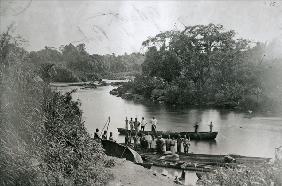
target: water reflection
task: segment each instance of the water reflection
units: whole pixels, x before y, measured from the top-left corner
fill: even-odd
[[[255,156],[274,157],[274,148],[282,145],[282,118],[278,116],[274,117],[267,117],[263,115],[258,115],[250,117],[246,117],[246,113],[242,113],[225,110],[209,109],[184,109],[173,107],[166,107],[162,105],[146,104],[135,103],[110,95],[109,92],[113,87],[107,86],[95,89],[85,90],[80,89],[73,95],[75,100],[79,98],[82,104],[83,116],[87,130],[93,134],[96,128],[102,128],[108,117],[111,116],[111,122],[109,128],[110,131],[114,132],[114,138],[121,142],[124,141],[124,137],[117,134],[117,127],[125,127],[125,117],[136,117],[141,120],[142,115],[147,121],[155,115],[159,122],[158,130],[183,131],[194,131],[193,127],[196,121],[200,121],[199,126],[199,131],[209,131],[209,124],[211,120],[214,125],[213,131],[220,131],[215,141],[198,141],[200,142],[193,141],[190,148],[193,153],[223,154],[234,153],[244,155]],[[63,87],[59,90],[64,91],[73,89],[75,87]],[[146,126],[147,129],[152,126]]]

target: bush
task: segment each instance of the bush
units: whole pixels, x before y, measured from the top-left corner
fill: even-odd
[[[81,80],[71,71],[63,67],[55,66],[54,69],[55,72],[51,75],[53,76],[51,77],[53,82],[77,82]]]
[[[1,98],[0,111],[0,171],[1,185],[101,185],[105,183],[111,175],[104,167],[114,163],[106,158],[101,145],[91,139],[84,126],[81,115],[80,104],[76,101],[72,101],[71,93],[61,94],[57,92],[52,92],[48,84],[42,80],[41,76],[48,81],[48,71],[37,71],[45,74],[37,74],[33,65],[26,62],[28,53],[18,46],[18,42],[7,33],[0,35],[0,55],[1,53],[0,76],[1,80],[0,87]]]
[[[282,161],[276,161],[273,163],[268,163],[261,165],[246,166],[239,168],[232,169],[230,168],[220,168],[216,170],[212,173],[205,174],[205,176],[197,183],[200,185],[239,185],[237,186],[244,185],[263,185],[268,186],[273,184],[276,185],[281,185],[282,183],[282,178],[281,180],[282,172]]]

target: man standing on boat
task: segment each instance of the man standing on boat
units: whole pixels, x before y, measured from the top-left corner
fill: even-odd
[[[129,129],[128,126],[128,122],[129,122],[127,117],[126,116],[125,123],[125,129],[128,130]]]
[[[195,133],[198,133],[198,130],[199,126],[198,121],[197,121],[194,126],[195,130]]]
[[[213,127],[213,123],[211,121],[209,126],[210,128],[210,134],[212,131]]]
[[[152,121],[151,119],[152,129],[153,134],[157,135],[156,134],[157,120],[153,115]]]
[[[144,131],[145,129],[146,123],[147,125],[146,119],[145,121],[143,116],[142,118],[141,123],[141,131]]]
[[[131,132],[131,134],[134,128],[134,125],[133,118],[131,118],[129,122]]]
[[[139,123],[136,117],[134,123],[135,135],[137,135],[139,131],[140,121]]]

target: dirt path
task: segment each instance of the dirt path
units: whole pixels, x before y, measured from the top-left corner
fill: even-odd
[[[114,179],[110,181],[107,185],[108,186],[159,186],[172,186],[176,185],[172,180],[166,177],[159,174],[154,173],[152,170],[146,169],[129,161],[128,161],[121,159],[116,159],[117,162],[115,167],[111,168],[111,172],[113,173],[114,177]]]

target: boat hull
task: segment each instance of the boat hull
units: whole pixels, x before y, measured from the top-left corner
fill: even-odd
[[[143,162],[142,158],[141,157],[137,152],[132,149],[128,147],[117,143],[113,141],[107,140],[102,140],[102,145],[105,150],[105,152],[107,155],[116,157],[121,158],[126,158],[126,159],[135,163],[139,163],[142,164]]]
[[[197,132],[199,133],[191,132],[178,132],[162,131],[158,131],[157,130],[156,135],[161,135],[165,138],[168,137],[169,134],[171,138],[172,137],[177,138],[179,134],[183,138],[185,134],[188,138],[189,136],[191,140],[215,140],[215,139],[217,136],[218,132]],[[126,134],[130,133],[130,130],[127,130],[123,128],[118,128],[118,132],[122,135],[126,135]],[[140,131],[139,130],[138,135],[145,134],[150,133],[148,134],[153,134],[152,131]],[[132,131],[132,135],[135,135],[135,131]]]
[[[231,154],[227,155],[220,155],[200,154],[196,154],[188,153],[190,154],[179,153],[179,160],[174,160],[163,158],[165,155],[152,152],[148,152],[136,151],[140,154],[144,161],[144,164],[151,164],[154,166],[162,167],[179,169],[193,171],[208,172],[216,169],[219,167],[236,167],[239,165],[254,165],[264,164],[270,161],[271,158],[257,157],[251,157]],[[227,156],[232,158],[235,160],[231,162],[226,161]]]

